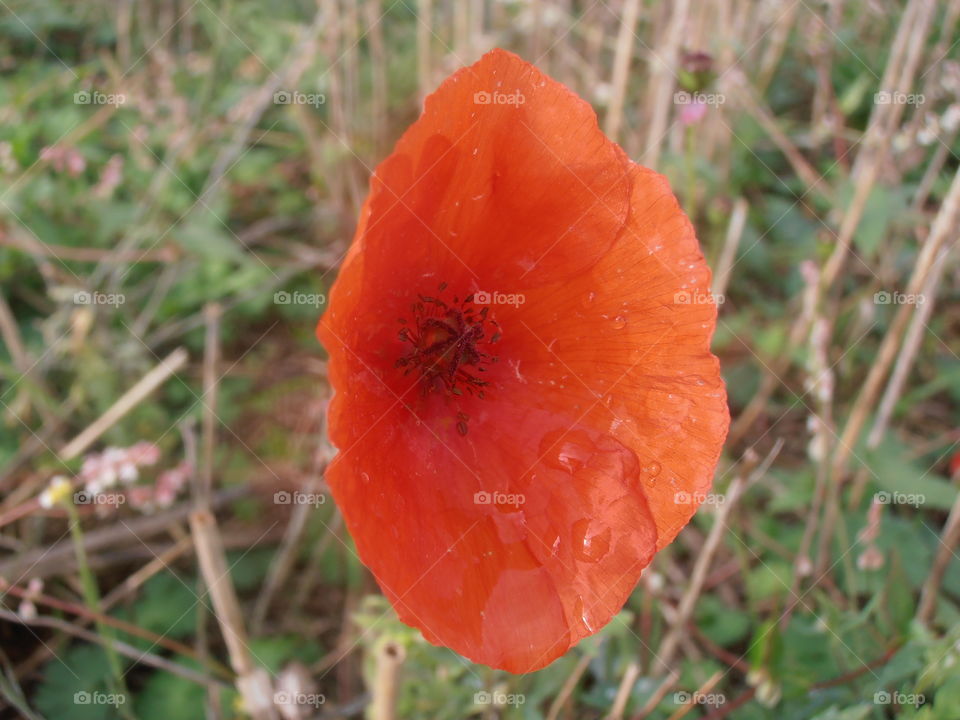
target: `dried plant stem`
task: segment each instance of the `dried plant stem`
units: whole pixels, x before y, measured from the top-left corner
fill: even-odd
[[[640,674],[640,668],[639,663],[631,660],[628,664],[620,683],[610,710],[606,716],[604,716],[604,720],[622,720],[631,692]]]
[[[0,334],[7,348],[14,365],[21,375],[26,374],[30,368],[30,361],[23,344],[19,329],[5,297],[4,293],[0,290]]]
[[[939,539],[939,547],[929,574],[922,587],[916,618],[922,625],[929,625],[935,616],[938,594],[942,580],[951,561],[955,556],[955,550],[960,540],[960,496],[959,494],[952,507],[946,523]]]
[[[536,59],[546,71],[550,72],[547,66],[545,68],[547,59],[542,55],[543,41],[543,0],[528,0],[528,4],[533,26],[529,34],[528,38],[531,57]]]
[[[758,94],[764,94],[778,67],[798,11],[801,3],[785,3],[782,10],[777,5],[773,6],[779,14],[775,20],[773,27],[768,34],[769,40],[759,63],[759,70],[754,85]]]
[[[901,118],[905,106],[901,103],[876,104],[874,106],[861,149],[857,155],[853,170],[854,190],[853,198],[843,218],[837,236],[835,248],[824,269],[823,288],[832,287],[844,264],[854,234],[862,218],[870,193],[888,154],[891,138]],[[911,0],[901,22],[881,84],[883,90],[909,93],[924,47],[926,37],[936,5],[935,0]]]
[[[664,678],[639,711],[631,720],[642,720],[652,713],[666,695],[675,685],[679,678],[680,674],[679,670],[674,669]]]
[[[677,0],[672,5],[672,13],[669,25],[663,42],[649,58],[652,79],[648,99],[648,107],[652,108],[652,114],[644,150],[643,163],[649,167],[658,168],[662,142],[667,129],[667,123],[670,110],[673,106],[671,98],[675,84],[676,63],[690,6],[690,0]]]
[[[223,680],[217,680],[201,674],[195,670],[153,653],[145,651],[111,637],[91,631],[57,617],[45,616],[38,616],[28,620],[13,612],[0,608],[0,617],[8,622],[26,625],[51,628],[102,646],[109,652],[113,651],[138,663],[148,665],[174,674],[196,683],[217,688],[230,686]]]
[[[829,191],[821,186],[821,178],[789,137],[780,127],[774,115],[764,104],[760,97],[740,71],[731,71],[729,86],[739,103],[758,123],[767,133],[771,140],[786,158],[797,175],[806,185],[808,193],[816,193],[822,198],[828,198]]]
[[[704,581],[724,533],[728,529],[726,521],[741,496],[745,481],[742,475],[738,475],[731,483],[725,496],[725,501],[716,509],[714,521],[695,563],[688,586],[680,603],[670,629],[660,645],[656,657],[655,674],[664,674],[669,670],[686,625],[702,589]]]
[[[274,597],[289,577],[301,552],[301,542],[307,530],[307,522],[311,512],[315,511],[314,507],[305,503],[294,504],[290,519],[287,524],[283,540],[269,569],[265,583],[258,597],[252,614],[251,629],[255,635],[262,630],[264,620]],[[312,475],[305,489],[307,493],[314,493],[319,485],[319,474]]]
[[[606,115],[605,132],[613,141],[617,141],[622,123],[624,102],[626,94],[635,36],[635,28],[639,10],[639,0],[626,0],[622,15],[616,46],[611,84],[612,88],[612,95]]]
[[[417,73],[421,107],[425,98],[432,88],[431,75],[431,36],[432,0],[417,0],[417,26],[416,30],[417,50]]]
[[[169,569],[169,564],[173,562],[192,547],[192,539],[189,535],[185,535],[176,542],[173,546],[158,554],[149,562],[129,576],[120,584],[114,587],[103,599],[101,604],[103,609],[107,610],[124,598],[132,594],[148,580],[162,570]]]
[[[551,704],[546,716],[544,720],[557,720],[561,711],[569,700],[581,678],[586,671],[593,658],[593,654],[588,652],[583,654],[565,680],[558,693]]]
[[[399,685],[399,673],[405,658],[405,652],[402,646],[393,642],[386,642],[378,649],[375,659],[375,673],[370,711],[370,720],[398,720],[396,708]]]
[[[374,152],[378,160],[385,151],[387,143],[387,129],[386,118],[388,99],[387,60],[381,16],[381,0],[369,0],[363,5],[371,56],[371,77],[370,113],[374,143]]]
[[[911,205],[911,212],[918,213],[922,211],[927,201],[935,183],[939,177],[944,164],[951,154],[951,149],[956,136],[956,130],[942,138],[942,142],[937,146],[918,187]]]
[[[882,384],[899,350],[902,337],[916,305],[904,304],[898,308],[891,325],[883,339],[874,361],[850,412],[834,453],[829,478],[828,499],[826,503],[815,571],[817,577],[822,577],[829,561],[829,549],[840,511],[840,486],[847,463],[859,439],[861,431],[873,407]],[[958,171],[936,218],[930,233],[919,254],[907,287],[907,294],[918,295],[926,283],[940,249],[948,241],[956,243],[954,232],[960,217],[960,172]]]
[[[883,395],[879,404],[873,424],[867,438],[867,448],[872,449],[879,446],[884,436],[895,406],[901,395],[909,373],[918,354],[935,304],[936,291],[949,253],[948,248],[942,248],[921,292],[924,299],[912,316],[900,351]],[[855,476],[850,494],[849,505],[855,507],[859,506],[869,473],[862,467]]]
[[[17,249],[36,257],[52,257],[62,261],[117,263],[146,262],[167,264],[175,262],[179,259],[179,253],[174,246],[166,246],[159,249],[137,250],[138,249],[126,250],[77,247],[55,244],[39,240],[30,233],[0,233],[0,245]]]
[[[723,247],[715,267],[712,284],[712,294],[717,297],[725,295],[730,279],[732,269],[742,234],[745,226],[748,207],[747,201],[741,197],[735,201],[726,233]]]
[[[694,697],[700,697],[709,694],[711,691],[722,678],[725,673],[717,671],[707,679],[694,693]],[[693,702],[688,702],[671,715],[667,720],[679,720],[687,715],[698,704]]]
[[[196,659],[196,655],[190,647],[179,642],[101,612],[94,611],[85,606],[59,599],[55,597],[42,594],[31,593],[26,589],[10,583],[0,578],[0,592],[22,599],[31,599],[35,604],[44,606],[113,628],[119,631],[142,639],[172,652]],[[232,674],[220,664],[211,664],[211,671],[224,679],[232,679]]]
[[[833,468],[835,473],[841,472],[859,436],[863,424],[875,401],[881,385],[898,351],[907,324],[917,305],[903,304],[898,309],[890,328],[885,335],[868,375],[850,413],[834,459]],[[958,171],[935,219],[929,236],[922,246],[907,287],[907,294],[919,295],[926,284],[941,248],[948,244],[953,248],[958,240],[955,235],[957,224],[960,220],[960,171]]]
[[[197,479],[195,503],[199,509],[209,509],[213,485],[214,452],[215,448],[217,421],[216,410],[219,385],[217,371],[219,360],[219,330],[222,307],[217,303],[210,303],[203,308],[207,323],[205,337],[205,347],[203,369],[203,390],[202,441],[202,453],[201,472],[196,475]]]
[[[324,524],[325,532],[322,537],[312,545],[304,572],[300,574],[296,587],[293,591],[292,609],[302,608],[307,601],[320,576],[321,561],[324,554],[343,526],[343,516],[334,508],[334,514],[328,523]]]
[[[222,539],[214,516],[207,510],[200,509],[190,514],[190,525],[202,575],[210,594],[232,666],[237,675],[236,686],[244,700],[247,711],[257,720],[276,720],[277,714],[273,702],[270,678],[266,671],[254,663],[249,650],[243,616],[226,561]]]
[[[62,461],[66,461],[78,456],[91,446],[98,438],[164,382],[186,364],[188,357],[187,351],[183,348],[178,348],[171,353],[145,375],[125,393],[100,417],[61,449],[58,454]]]
[[[144,540],[164,532],[174,524],[188,518],[191,507],[185,504],[179,504],[161,512],[125,520],[117,524],[92,529],[85,533],[85,546],[87,553],[92,554],[110,547],[122,547],[129,544],[138,545],[137,539]],[[71,563],[73,552],[69,542],[62,542],[49,547],[39,547],[0,562],[0,577],[15,577],[28,570],[32,577],[46,578],[73,571],[74,567]],[[218,491],[214,502],[215,506],[220,506],[244,494],[245,489],[237,486]],[[17,506],[0,520],[0,525],[15,519],[23,514]],[[39,506],[34,498],[24,505],[28,511],[35,511]]]

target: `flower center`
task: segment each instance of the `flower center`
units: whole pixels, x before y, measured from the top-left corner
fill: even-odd
[[[472,294],[461,300],[457,295],[449,302],[440,297],[447,288],[447,283],[440,283],[438,297],[418,295],[418,301],[411,305],[412,323],[406,318],[399,318],[401,328],[397,336],[411,348],[395,362],[395,366],[405,368],[404,374],[419,373],[423,395],[433,391],[441,391],[460,397],[465,391],[482,399],[488,382],[481,377],[490,364],[497,362],[497,358],[488,348],[500,339],[499,325],[488,316],[489,306],[478,306]],[[459,413],[458,431],[466,435],[465,418]]]

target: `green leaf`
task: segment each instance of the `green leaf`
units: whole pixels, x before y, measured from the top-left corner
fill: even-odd
[[[180,720],[205,720],[205,704],[206,692],[205,688],[186,679],[168,672],[159,671],[151,674],[138,694],[135,705],[136,713],[140,720],[167,720],[173,718]],[[178,663],[197,668],[196,664],[185,658],[177,658]]]
[[[957,491],[946,479],[908,458],[906,449],[892,436],[888,435],[877,449],[864,451],[863,458],[877,485],[888,494],[876,496],[883,502],[887,501],[893,504],[949,510],[957,498]]]
[[[112,720],[120,717],[116,704],[111,704],[109,700],[116,697],[108,686],[111,673],[107,656],[101,647],[90,645],[78,645],[45,664],[42,673],[43,677],[34,695],[34,704],[48,718],[68,718],[72,720]]]
[[[296,660],[308,664],[315,662],[320,658],[321,652],[319,644],[300,635],[282,635],[263,638],[254,638],[250,640],[248,645],[254,660],[264,667],[273,674],[278,673],[284,665],[291,661]]]
[[[177,577],[168,572],[156,575],[144,584],[141,596],[134,607],[133,622],[139,626],[155,633],[173,638],[186,638],[195,630],[197,606],[200,601],[195,593],[197,589],[194,578],[190,576]]]
[[[751,619],[747,613],[727,607],[718,597],[711,595],[703,595],[697,605],[697,627],[701,630],[716,644],[724,647],[732,645],[746,637],[750,629]]]
[[[825,711],[816,715],[812,720],[865,720],[874,709],[872,705],[861,704],[843,709],[832,706]]]

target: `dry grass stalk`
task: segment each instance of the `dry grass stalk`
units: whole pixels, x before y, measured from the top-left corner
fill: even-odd
[[[222,310],[218,303],[210,303],[203,309],[207,323],[205,338],[205,347],[203,369],[203,384],[202,447],[201,470],[197,477],[195,502],[199,508],[209,509],[213,485],[214,452],[215,448],[217,421],[216,410],[219,385],[217,371],[219,360],[219,329]]]
[[[635,684],[640,675],[641,670],[638,662],[632,660],[627,666],[619,686],[610,710],[604,717],[604,720],[622,720],[624,713],[632,691]]]
[[[232,666],[237,675],[236,686],[244,700],[245,708],[255,720],[277,720],[278,716],[274,706],[270,679],[266,671],[254,663],[248,645],[242,610],[232,583],[222,540],[214,517],[208,510],[197,510],[190,514],[190,524],[201,572],[211,597],[216,615],[228,652]]]
[[[833,468],[835,473],[841,473],[858,438],[863,425],[874,404],[881,385],[898,352],[903,335],[910,317],[916,312],[917,305],[901,304],[898,309],[890,328],[884,337],[874,362],[850,413],[834,459]],[[960,170],[954,177],[949,191],[935,219],[929,236],[922,247],[907,286],[906,293],[917,296],[921,294],[934,267],[941,248],[945,246],[955,247],[957,240],[955,233],[960,217]]]
[[[417,49],[417,72],[420,103],[421,107],[425,98],[432,90],[431,67],[432,67],[431,46],[432,0],[418,0],[416,9],[417,15],[416,37]]]
[[[617,141],[622,123],[624,102],[626,95],[631,61],[633,57],[633,50],[635,35],[635,28],[639,10],[639,0],[626,0],[621,20],[616,46],[611,83],[612,87],[612,94],[606,115],[605,132],[612,140]]]
[[[745,227],[748,207],[747,201],[741,197],[734,202],[722,250],[715,266],[711,291],[716,298],[725,295],[729,282],[738,247]]]
[[[652,114],[645,144],[643,164],[654,169],[658,168],[662,144],[666,133],[669,114],[673,107],[672,96],[675,87],[676,67],[683,37],[683,30],[688,20],[690,0],[677,0],[672,6],[672,12],[669,25],[663,41],[649,57],[648,64],[650,69],[651,83],[648,95],[648,107],[652,108]]]
[[[825,267],[823,279],[825,288],[832,287],[842,269],[854,234],[862,218],[870,193],[889,152],[890,142],[903,114],[904,103],[876,103],[874,107],[861,148],[857,155],[852,176],[855,187],[852,200],[841,223],[834,251]],[[909,94],[924,49],[927,36],[936,6],[935,0],[911,0],[902,20],[881,83],[881,90]]]
[[[933,620],[935,616],[938,595],[942,580],[951,561],[955,556],[955,550],[960,541],[960,495],[958,495],[939,539],[939,546],[930,572],[922,587],[916,618],[922,625],[929,625]]]
[[[375,658],[375,674],[373,686],[371,690],[372,697],[370,711],[370,720],[398,720],[397,707],[397,700],[399,688],[399,676],[402,665],[405,659],[405,649],[400,645],[393,642],[386,642],[379,649]]]
[[[172,352],[146,374],[93,423],[57,452],[62,461],[67,461],[80,455],[86,450],[104,433],[171,376],[183,368],[189,358],[185,348],[178,348]]]
[[[575,690],[577,685],[594,657],[591,653],[584,653],[565,680],[556,696],[552,702],[544,720],[557,720],[561,712]]]

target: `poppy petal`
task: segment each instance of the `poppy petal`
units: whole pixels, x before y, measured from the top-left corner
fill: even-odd
[[[355,239],[335,284],[317,334],[329,352],[329,380],[336,391],[329,410],[330,435],[339,451],[326,476],[361,556],[404,621],[421,629],[428,640],[449,646],[474,660],[520,673],[539,669],[609,621],[623,604],[650,560],[690,519],[710,482],[728,424],[723,385],[709,343],[717,311],[708,294],[709,273],[691,228],[661,176],[632,164],[600,131],[589,105],[514,55],[497,50],[446,80],[374,176]]]
[[[630,218],[617,243],[590,272],[551,286],[525,289],[525,302],[516,322],[536,341],[518,342],[511,354],[527,373],[553,388],[540,396],[541,403],[556,407],[584,407],[584,423],[606,431],[635,453],[641,464],[645,494],[657,523],[659,549],[670,543],[695,512],[709,490],[730,419],[718,360],[708,349],[718,311],[710,290],[710,275],[689,220],[682,214],[665,178],[638,165],[632,169],[633,191]]]
[[[473,430],[462,437],[448,417],[428,412],[426,420],[398,408],[405,421],[388,417],[329,466],[328,479],[363,558],[404,621],[421,629],[428,640],[449,646],[469,658],[518,673],[539,669],[558,657],[574,643],[603,626],[619,611],[655,551],[656,529],[642,492],[638,491],[640,469],[634,453],[609,436],[575,424],[575,419],[532,409],[521,395],[521,404],[481,400],[484,410],[470,421],[481,429],[500,422],[510,429],[509,444],[497,433]],[[543,451],[562,438],[568,453],[564,458]]]

